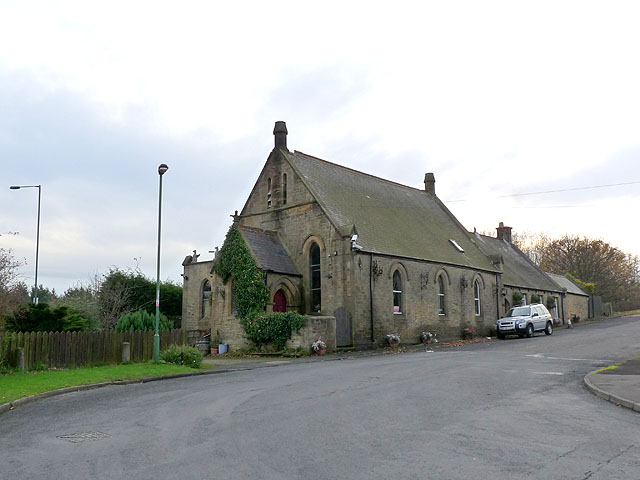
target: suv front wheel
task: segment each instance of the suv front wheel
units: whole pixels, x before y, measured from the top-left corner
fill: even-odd
[[[526,335],[528,339],[529,338],[533,337],[534,333],[534,328],[532,324],[531,323],[527,325]]]

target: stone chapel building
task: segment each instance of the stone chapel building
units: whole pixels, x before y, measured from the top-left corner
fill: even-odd
[[[472,327],[481,335],[490,335],[501,307],[497,293],[501,287],[500,265],[478,247],[478,239],[464,228],[436,195],[434,174],[428,172],[424,178],[424,189],[416,189],[335,164],[288,148],[286,123],[277,121],[273,132],[275,144],[241,212],[234,215],[234,221],[259,268],[263,271],[270,296],[268,311],[297,311],[307,316],[303,343],[316,335],[329,340],[330,347],[382,343],[390,332],[399,334],[403,342],[418,343],[421,331],[435,331],[440,338],[459,338],[463,328]],[[210,330],[233,348],[245,345],[242,328],[234,313],[231,280],[225,285],[212,271],[213,261],[192,262],[188,256],[184,264],[183,329]]]

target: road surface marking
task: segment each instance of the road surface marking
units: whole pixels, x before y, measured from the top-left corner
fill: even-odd
[[[578,358],[569,358],[559,357],[545,356],[544,354],[538,353],[539,354],[535,354],[525,355],[528,357],[540,358],[557,360],[576,361],[601,362],[613,362],[613,360],[592,359]]]

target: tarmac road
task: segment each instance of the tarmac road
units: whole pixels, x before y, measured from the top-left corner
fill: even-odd
[[[425,352],[358,357],[337,361],[293,362],[267,368],[125,386],[115,386],[58,396],[32,403],[0,416],[0,479],[59,478],[171,478],[292,479],[305,478],[572,479],[640,479],[640,415],[596,397],[583,387],[583,377],[594,369],[640,355],[640,323],[637,317],[627,317],[555,332],[550,338],[540,333],[531,339],[514,339]]]

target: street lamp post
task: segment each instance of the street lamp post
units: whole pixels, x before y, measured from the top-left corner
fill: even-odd
[[[158,218],[158,229],[157,252],[157,264],[156,287],[156,304],[155,327],[154,344],[153,357],[154,361],[158,361],[159,357],[160,344],[159,331],[159,318],[160,312],[159,308],[160,304],[160,256],[161,234],[161,220],[162,198],[162,178],[164,174],[168,169],[168,167],[165,163],[158,166],[159,182],[159,195]]]
[[[34,294],[33,303],[38,305],[38,271],[39,249],[39,241],[40,219],[41,195],[41,185],[22,185],[20,186],[14,185],[9,188],[15,190],[26,188],[38,188],[38,199],[37,222],[36,252],[35,263],[35,273]]]

